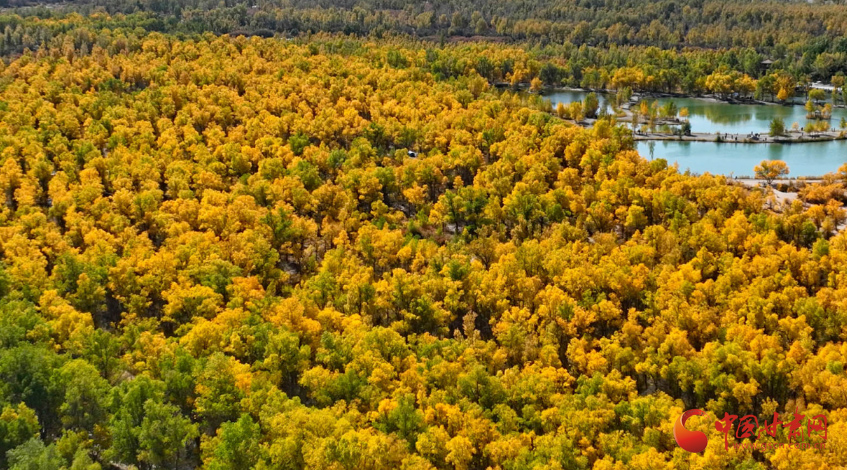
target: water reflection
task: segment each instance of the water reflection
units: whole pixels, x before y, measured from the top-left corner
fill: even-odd
[[[689,112],[693,115],[698,116],[704,116],[710,123],[719,124],[737,124],[746,122],[751,120],[754,118],[753,113],[743,112],[727,112],[724,110],[717,107],[703,107],[701,113],[692,112],[689,108]],[[692,123],[692,132],[700,132],[694,128],[694,123]]]
[[[589,92],[564,90],[548,93],[544,93],[543,97],[550,100],[554,109],[560,101],[566,105],[572,102],[583,101]],[[614,95],[605,93],[596,93],[601,108],[605,106],[610,106],[614,101]]]
[[[838,141],[786,144],[756,144],[666,141],[654,142],[638,142],[637,149],[646,159],[663,158],[679,164],[681,172],[687,169],[697,173],[725,174],[739,176],[752,175],[754,166],[764,159],[777,159],[785,161],[789,166],[791,176],[818,176],[834,171],[847,160],[847,141]],[[776,117],[781,117],[789,129],[795,121],[802,128],[807,122],[805,109],[801,106],[767,105],[735,105],[722,102],[691,98],[659,98],[660,106],[671,100],[680,108],[687,107],[693,132],[746,134],[751,132],[764,134],[768,133],[771,121]],[[549,93],[546,97],[555,105],[559,102],[568,103],[583,99],[587,93],[575,91]],[[837,128],[842,117],[847,117],[847,109],[835,108],[832,115],[831,125]],[[597,94],[603,104],[613,101],[613,96]]]
[[[768,133],[771,121],[778,116],[783,119],[788,129],[795,122],[802,128],[810,121],[806,119],[806,111],[803,106],[792,106],[775,104],[765,105],[744,105],[694,98],[665,98],[648,99],[649,103],[657,100],[660,106],[672,100],[679,109],[688,108],[693,133]],[[545,98],[550,99],[554,107],[559,102],[567,103],[583,100],[587,93],[579,91],[556,91],[545,95]],[[847,117],[847,111],[843,108],[834,108],[830,122],[833,127],[838,127],[841,117]],[[612,94],[598,94],[602,106],[615,100]]]
[[[785,161],[790,169],[790,176],[820,176],[826,173],[836,171],[841,164],[847,162],[847,141],[835,141],[794,144],[754,144],[672,141],[659,141],[654,143],[652,154],[654,158],[662,158],[679,164],[680,171],[688,170],[700,174],[707,173],[740,176],[749,176],[753,174],[753,167],[765,159],[776,159]],[[650,154],[650,142],[643,141],[636,144],[638,152],[647,159]]]

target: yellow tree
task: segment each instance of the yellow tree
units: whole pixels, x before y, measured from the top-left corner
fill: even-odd
[[[784,161],[778,160],[763,160],[760,164],[754,167],[756,178],[765,180],[768,185],[772,184],[773,180],[789,174],[789,170],[788,166]]]

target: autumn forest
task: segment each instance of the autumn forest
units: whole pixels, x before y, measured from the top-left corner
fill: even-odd
[[[747,188],[725,176],[684,172],[671,162],[638,155],[631,129],[603,111],[589,127],[564,118],[535,89],[568,86],[628,93],[741,94],[765,101],[782,101],[812,79],[844,84],[847,17],[836,6],[770,2],[667,1],[412,2],[224,1],[41,3],[7,0],[0,15],[0,427],[0,468],[13,470],[206,469],[296,470],[823,469],[847,463],[847,233],[847,165],[805,188],[794,202],[777,200],[768,188]],[[771,420],[775,413],[828,417],[825,448],[729,449],[713,422],[727,414]],[[687,425],[710,438],[705,453],[689,453],[674,442],[673,421],[693,407],[706,411]],[[790,436],[785,429],[755,437],[758,442],[785,442]]]

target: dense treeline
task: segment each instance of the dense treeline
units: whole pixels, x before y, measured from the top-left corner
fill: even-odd
[[[841,62],[824,60],[825,53],[807,67],[787,56],[768,65],[761,64],[764,56],[752,49],[662,51],[655,47],[615,46],[605,49],[569,44],[527,48],[487,43],[456,44],[437,47],[431,43],[396,37],[388,42],[428,51],[424,56],[408,57],[399,52],[386,56],[385,61],[393,67],[415,66],[428,71],[438,80],[451,79],[474,71],[491,83],[509,83],[514,86],[569,86],[642,92],[680,92],[693,95],[709,93],[719,97],[755,98],[770,101],[783,101],[807,90],[812,79],[826,79],[841,88],[845,80]],[[96,46],[109,52],[138,50],[141,38],[151,31],[166,29],[164,23],[147,15],[109,16],[104,14],[85,17],[73,14],[66,17],[43,20],[15,15],[0,15],[0,51],[10,59],[26,52],[47,48],[76,51],[77,55],[88,55]],[[838,92],[833,103],[842,101]],[[296,41],[309,41],[306,36]]]
[[[674,48],[688,47],[721,49],[743,47],[778,56],[791,52],[799,55],[810,54],[812,60],[825,51],[839,56],[847,53],[847,13],[838,2],[678,0],[649,1],[643,0],[614,1],[560,0],[497,2],[476,0],[427,2],[392,1],[240,0],[180,0],[172,1],[144,0],[91,0],[51,6],[20,9],[24,14],[58,15],[71,11],[153,15],[172,32],[196,32],[211,31],[219,34],[240,31],[258,34],[286,33],[294,35],[319,31],[361,35],[395,33],[426,37],[473,36],[557,44],[567,42],[592,46],[635,45]]]
[[[477,0],[455,0],[434,2],[337,0],[250,0],[181,0],[164,2],[156,0],[93,0],[73,2],[63,9],[89,12],[101,7],[110,13],[152,12],[165,18],[179,18],[188,23],[185,28],[197,27],[222,33],[234,28],[245,27],[289,32],[324,31],[362,34],[391,31],[420,35],[475,35],[594,44],[633,44],[675,47],[685,44],[697,47],[725,47],[740,46],[769,48],[813,41],[822,37],[840,38],[847,32],[843,7],[836,2],[818,3],[781,1],[730,2],[709,0],[611,1],[546,0],[540,1],[496,2]],[[838,44],[843,48],[847,43],[842,39]]]
[[[734,47],[727,49],[667,49],[651,46],[608,44],[593,46],[583,42],[500,44],[481,42],[436,46],[430,41],[419,42],[407,36],[392,36],[391,42],[400,42],[415,48],[426,47],[434,51],[446,48],[454,51],[443,58],[435,52],[426,56],[426,61],[436,78],[443,79],[467,73],[470,67],[489,81],[528,85],[535,77],[545,86],[570,86],[597,89],[627,89],[637,92],[679,92],[691,95],[710,93],[720,97],[754,98],[770,101],[784,101],[796,93],[804,93],[812,81],[821,80],[843,87],[847,65],[847,46],[842,47],[840,39],[818,38],[814,44],[802,43],[788,48]],[[226,27],[217,27],[205,20],[194,21],[180,16],[162,15],[154,5],[142,12],[109,15],[99,12],[85,18],[76,13],[63,13],[64,9],[43,7],[18,9],[12,14],[0,15],[0,54],[8,59],[43,47],[76,49],[80,54],[88,54],[95,46],[112,51],[150,32],[172,32],[184,38],[201,36],[210,32],[232,32],[236,35],[258,35],[265,36],[300,34],[306,31],[338,30],[331,27],[301,29],[270,25],[273,29],[228,22]],[[394,65],[404,65],[405,58],[397,56],[386,59]],[[111,38],[123,38],[113,43]]]
[[[476,55],[472,46],[438,49],[322,36],[307,42],[206,36],[189,40],[104,29],[90,45],[74,43],[88,31],[80,28],[10,62],[0,73],[0,259],[0,467],[98,469],[115,464],[140,468],[374,469],[671,468],[784,468],[799,460],[823,468],[844,462],[846,361],[847,235],[834,233],[846,216],[838,203],[807,210],[799,201],[773,213],[774,201],[718,177],[682,175],[663,160],[647,161],[634,152],[630,132],[603,118],[589,131],[556,119],[539,99],[492,88],[469,58],[487,56],[494,74],[534,68],[530,55],[507,47]],[[711,420],[725,412],[766,417],[793,410],[829,416],[826,450],[725,451]],[[709,412],[696,426],[712,437],[705,455],[688,454],[675,445],[670,427],[682,410],[696,406]],[[784,429],[759,440],[786,441]]]

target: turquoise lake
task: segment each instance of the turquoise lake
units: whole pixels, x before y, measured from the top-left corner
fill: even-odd
[[[785,161],[790,169],[790,176],[817,176],[836,171],[841,164],[847,162],[847,141],[834,141],[811,143],[773,144],[745,144],[702,142],[653,141],[637,143],[637,149],[644,158],[662,158],[679,164],[680,171],[690,170],[695,173],[705,173],[733,175],[737,176],[752,175],[754,166],[764,159],[777,159]],[[687,107],[693,132],[704,133],[736,133],[745,134],[750,132],[767,133],[771,122],[776,117],[782,117],[788,129],[796,121],[801,128],[807,123],[805,109],[801,106],[732,104],[696,98],[658,98],[659,104],[674,100],[678,108]],[[567,103],[583,99],[587,92],[569,90],[552,92],[544,95],[554,106],[559,102]],[[834,108],[831,122],[832,127],[838,127],[841,117],[847,118],[847,108]],[[602,107],[612,97],[600,94]]]

